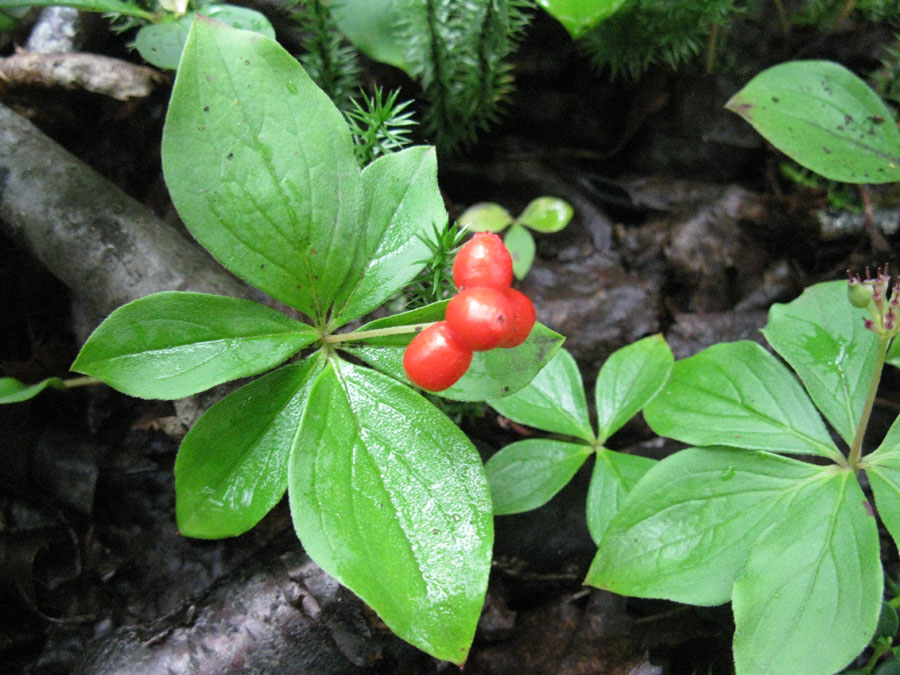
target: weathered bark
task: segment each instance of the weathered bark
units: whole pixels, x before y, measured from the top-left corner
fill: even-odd
[[[222,578],[199,602],[150,626],[121,628],[93,643],[75,670],[76,675],[103,675],[141,673],[189,673],[193,675],[237,673],[261,673],[337,675],[373,672],[431,672],[434,665],[383,627],[369,625],[372,617],[357,599],[331,579],[304,554],[295,538],[289,532],[228,576]]]
[[[153,292],[168,290],[186,290],[250,297],[252,292],[223,269],[205,252],[175,229],[43,134],[32,124],[0,104],[0,227],[25,247],[101,317],[125,303]]]
[[[44,53],[19,50],[8,57],[0,57],[0,80],[9,88],[27,86],[89,92],[107,96],[120,101],[149,96],[155,87],[167,78],[159,72],[146,66],[137,65],[124,60],[91,53]]]

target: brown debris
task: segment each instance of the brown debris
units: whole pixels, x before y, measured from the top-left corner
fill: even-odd
[[[19,49],[15,54],[0,59],[0,89],[25,86],[85,91],[110,97],[120,101],[149,96],[155,86],[166,79],[164,75],[152,68],[109,57],[88,53],[45,54]]]

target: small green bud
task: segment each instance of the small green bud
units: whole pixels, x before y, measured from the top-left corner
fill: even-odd
[[[848,296],[852,305],[858,308],[865,308],[869,306],[873,299],[874,293],[874,288],[872,284],[865,283],[855,278],[851,278],[848,284]]]

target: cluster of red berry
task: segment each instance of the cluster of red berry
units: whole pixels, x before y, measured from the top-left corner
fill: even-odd
[[[500,237],[492,233],[478,233],[460,249],[453,263],[453,279],[460,292],[448,302],[445,320],[429,326],[411,341],[404,354],[404,368],[409,380],[426,390],[439,391],[449,387],[462,377],[471,363],[473,351],[516,347],[526,340],[535,322],[535,307],[525,295],[510,287],[513,275],[511,257]]]

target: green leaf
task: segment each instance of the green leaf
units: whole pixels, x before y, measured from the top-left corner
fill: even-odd
[[[134,46],[144,59],[156,67],[175,70],[177,67],[196,12],[190,12],[176,19],[143,26],[138,32],[135,38]],[[257,32],[274,40],[275,34],[274,29],[263,14],[248,8],[224,4],[206,5],[202,10],[203,15],[220,21],[235,28]]]
[[[793,375],[774,356],[750,340],[714,345],[693,356],[675,363],[670,379],[658,395],[644,408],[644,418],[655,432],[690,444],[703,445],[722,445],[787,453],[812,454],[839,460],[841,456],[831,439],[818,413]]]
[[[841,470],[806,487],[754,545],[743,573],[734,583],[733,606],[736,627],[733,647],[737,673],[831,673],[841,670],[866,647],[876,627],[880,611],[883,586],[876,520],[851,470]]]
[[[643,407],[656,396],[668,379],[673,368],[674,358],[663,336],[658,334],[641,339],[614,352],[602,366],[596,383],[595,396],[599,432],[597,437],[603,442],[635,415]]]
[[[900,340],[895,338],[892,341],[886,356],[886,362],[900,369]]]
[[[864,310],[853,307],[848,300],[846,280],[814,285],[789,304],[774,304],[770,310],[768,323],[762,331],[769,343],[797,372],[814,402],[848,445],[852,444],[865,401],[877,350],[877,337],[863,325]]]
[[[625,0],[537,0],[538,4],[562,24],[573,39],[578,39],[599,23],[617,12],[625,4]]]
[[[366,224],[361,219],[361,182],[350,133],[343,116],[291,55],[273,41],[256,33],[236,30],[199,16],[192,26],[173,89],[163,137],[163,165],[166,182],[179,213],[191,233],[224,266],[267,293],[323,323],[334,297],[359,260],[355,253]]]
[[[666,599],[697,605],[723,604],[730,598],[734,581],[741,572],[751,546],[763,531],[780,518],[792,496],[806,483],[828,469],[774,454],[721,448],[689,448],[670,456],[653,466],[633,488],[608,527],[584,583],[624,595]]]
[[[0,12],[0,32],[11,31],[15,28],[18,23],[18,19],[5,13]]]
[[[760,73],[728,101],[725,107],[743,117],[777,148],[802,165],[832,180],[853,183],[883,183],[900,181],[900,134],[887,107],[863,81],[841,65],[826,61],[794,61],[775,66]]]
[[[590,442],[595,439],[591,426],[580,371],[573,357],[565,349],[560,349],[545,367],[526,386],[510,396],[494,400],[488,400],[489,405],[501,414],[516,422],[554,433],[569,435]]]
[[[568,203],[561,199],[554,197],[544,196],[532,200],[518,218],[517,222],[539,232],[546,233],[553,233],[563,229],[570,221],[573,215],[573,209]]]
[[[72,366],[72,370],[96,377],[119,390],[136,397],[170,399],[182,398],[231,380],[257,374],[280,363],[320,337],[314,329],[272,309],[251,301],[229,297],[185,292],[162,292],[147,296],[118,308],[104,320],[88,339]]]
[[[528,339],[517,347],[510,349],[498,349],[475,353],[468,371],[455,385],[437,394],[450,400],[480,401],[500,398],[516,392],[528,384],[550,360],[563,343],[565,338],[537,322]],[[344,349],[378,369],[403,382],[409,383],[404,372],[402,362],[405,345],[410,342],[414,334],[405,334],[403,346],[393,347],[370,346],[358,343],[347,343],[342,345]]]
[[[520,280],[526,276],[533,262],[535,255],[535,243],[533,238],[526,228],[518,224],[514,224],[509,229],[504,237],[504,243],[512,258],[513,264],[513,271],[516,278]]]
[[[45,389],[51,388],[65,391],[66,387],[62,379],[58,377],[50,377],[32,385],[28,385],[14,378],[8,377],[2,377],[0,380],[0,405],[23,402],[35,397]]]
[[[493,511],[496,516],[518,513],[538,508],[546,503],[569,482],[586,459],[593,451],[591,447],[585,445],[546,439],[530,439],[509,444],[492,456],[485,465],[493,503]]]
[[[374,60],[394,66],[410,74],[412,69],[407,50],[403,28],[408,21],[408,12],[414,11],[421,0],[343,0],[330,5],[331,14],[343,34],[361,51]]]
[[[176,514],[180,534],[200,538],[218,538],[238,535],[250,529],[277,504],[286,491],[288,458],[296,438],[308,393],[315,376],[323,368],[320,355],[311,355],[301,361],[287,365],[242,387],[219,401],[204,413],[184,438],[175,461]]]
[[[897,417],[877,449],[863,458],[861,465],[865,470],[870,483],[879,515],[897,545],[900,546],[900,417]]]
[[[82,11],[97,12],[111,12],[140,18],[148,21],[154,18],[153,14],[137,5],[119,0],[77,0],[73,1],[57,0],[0,0],[0,9],[8,9],[20,7],[41,6],[62,6],[71,7]]]
[[[459,226],[473,232],[500,232],[515,221],[505,208],[495,203],[477,203],[465,210],[459,217]]]
[[[655,465],[656,461],[649,458],[612,451],[605,448],[598,448],[587,495],[587,524],[594,542],[599,545],[610,523],[629,493],[646,472]]]
[[[336,308],[331,325],[338,326],[379,306],[388,298],[410,282],[422,268],[430,250],[423,240],[433,229],[434,225],[444,226],[447,216],[437,182],[437,163],[434,148],[419,146],[383,156],[367,166],[361,174],[367,208],[364,233],[358,253],[363,259],[357,271],[347,279],[335,302]]]
[[[483,603],[490,566],[493,535],[490,496],[481,460],[468,438],[440,411],[403,384],[372,370],[334,361],[322,372],[312,389],[296,445],[289,461],[289,498],[294,525],[305,550],[325,570],[367,602],[396,634],[435,657],[461,664],[465,661]]]

